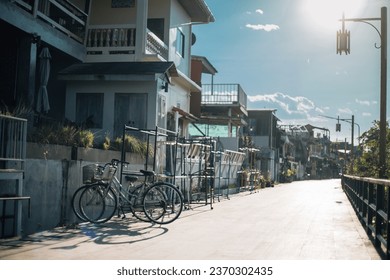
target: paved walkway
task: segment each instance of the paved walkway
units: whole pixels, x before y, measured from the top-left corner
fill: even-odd
[[[121,220],[117,219],[100,226],[85,224],[76,229],[61,228],[33,235],[22,241],[12,240],[0,241],[0,259],[38,259],[42,260],[53,259],[130,259],[149,260],[163,259],[172,260],[176,259],[197,260],[207,259],[212,260],[232,259],[247,260],[253,259],[286,260],[305,260],[358,259],[363,260],[380,259],[368,238],[341,188],[340,180],[324,180],[322,181],[305,181],[279,185],[274,188],[267,188],[253,194],[246,192],[232,196],[230,200],[224,199],[220,202],[215,203],[213,211],[209,206],[195,206],[190,210],[184,211],[181,217],[171,224],[160,226],[137,222],[131,219]]]

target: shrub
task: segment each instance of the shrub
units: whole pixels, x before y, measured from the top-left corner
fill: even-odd
[[[102,148],[105,150],[109,150],[111,147],[111,141],[110,137],[106,136],[102,145]]]
[[[91,148],[93,147],[94,139],[94,135],[91,131],[87,130],[80,130],[78,134],[78,146],[86,148]]]
[[[29,141],[44,144],[53,144],[69,146],[78,146],[88,148],[92,148],[94,141],[94,135],[91,131],[87,130],[81,130],[73,126],[51,125],[42,125],[34,130],[34,132],[28,136]]]

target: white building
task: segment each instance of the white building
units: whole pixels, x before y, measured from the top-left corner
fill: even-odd
[[[191,47],[196,38],[192,33],[192,24],[208,23],[214,21],[213,15],[203,0],[156,0],[114,1],[94,0],[92,2],[85,42],[86,52],[85,60],[81,63],[72,65],[59,72],[59,79],[66,81],[66,94],[65,117],[71,121],[81,124],[92,130],[98,135],[115,137],[121,135],[125,124],[135,127],[152,129],[157,126],[179,132],[183,137],[187,135],[188,120],[181,117],[190,112],[190,92],[201,92],[200,87],[190,79],[191,55]]]

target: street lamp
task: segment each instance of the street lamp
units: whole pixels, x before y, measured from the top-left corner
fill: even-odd
[[[339,115],[337,118],[321,115],[320,116],[331,119],[334,119],[338,121],[336,125],[336,131],[340,131],[341,126],[339,122],[342,121],[346,122],[351,124],[351,149],[350,154],[352,165],[353,167],[354,155],[354,125],[356,124],[355,121],[354,116],[353,114],[351,119],[345,119],[339,118]],[[359,130],[359,138],[360,136],[360,127],[358,124]]]
[[[381,48],[381,68],[380,91],[380,110],[379,155],[379,178],[385,178],[386,168],[386,120],[387,76],[387,8],[382,6],[381,11],[381,18],[359,18],[345,19],[344,14],[342,20],[342,29],[337,32],[337,53],[341,55],[342,53],[349,54],[350,52],[350,32],[345,29],[345,21],[360,22],[365,23],[371,26],[376,30],[379,35],[381,39],[381,43],[380,47],[374,46],[377,48]],[[380,31],[369,21],[381,21],[381,29]]]

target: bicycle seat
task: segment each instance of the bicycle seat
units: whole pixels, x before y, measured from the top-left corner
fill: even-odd
[[[143,175],[148,177],[151,176],[155,176],[156,175],[154,171],[142,170],[139,171],[143,174]]]
[[[127,175],[125,177],[126,181],[128,181],[132,183],[137,181],[138,179],[138,177],[137,176]]]

